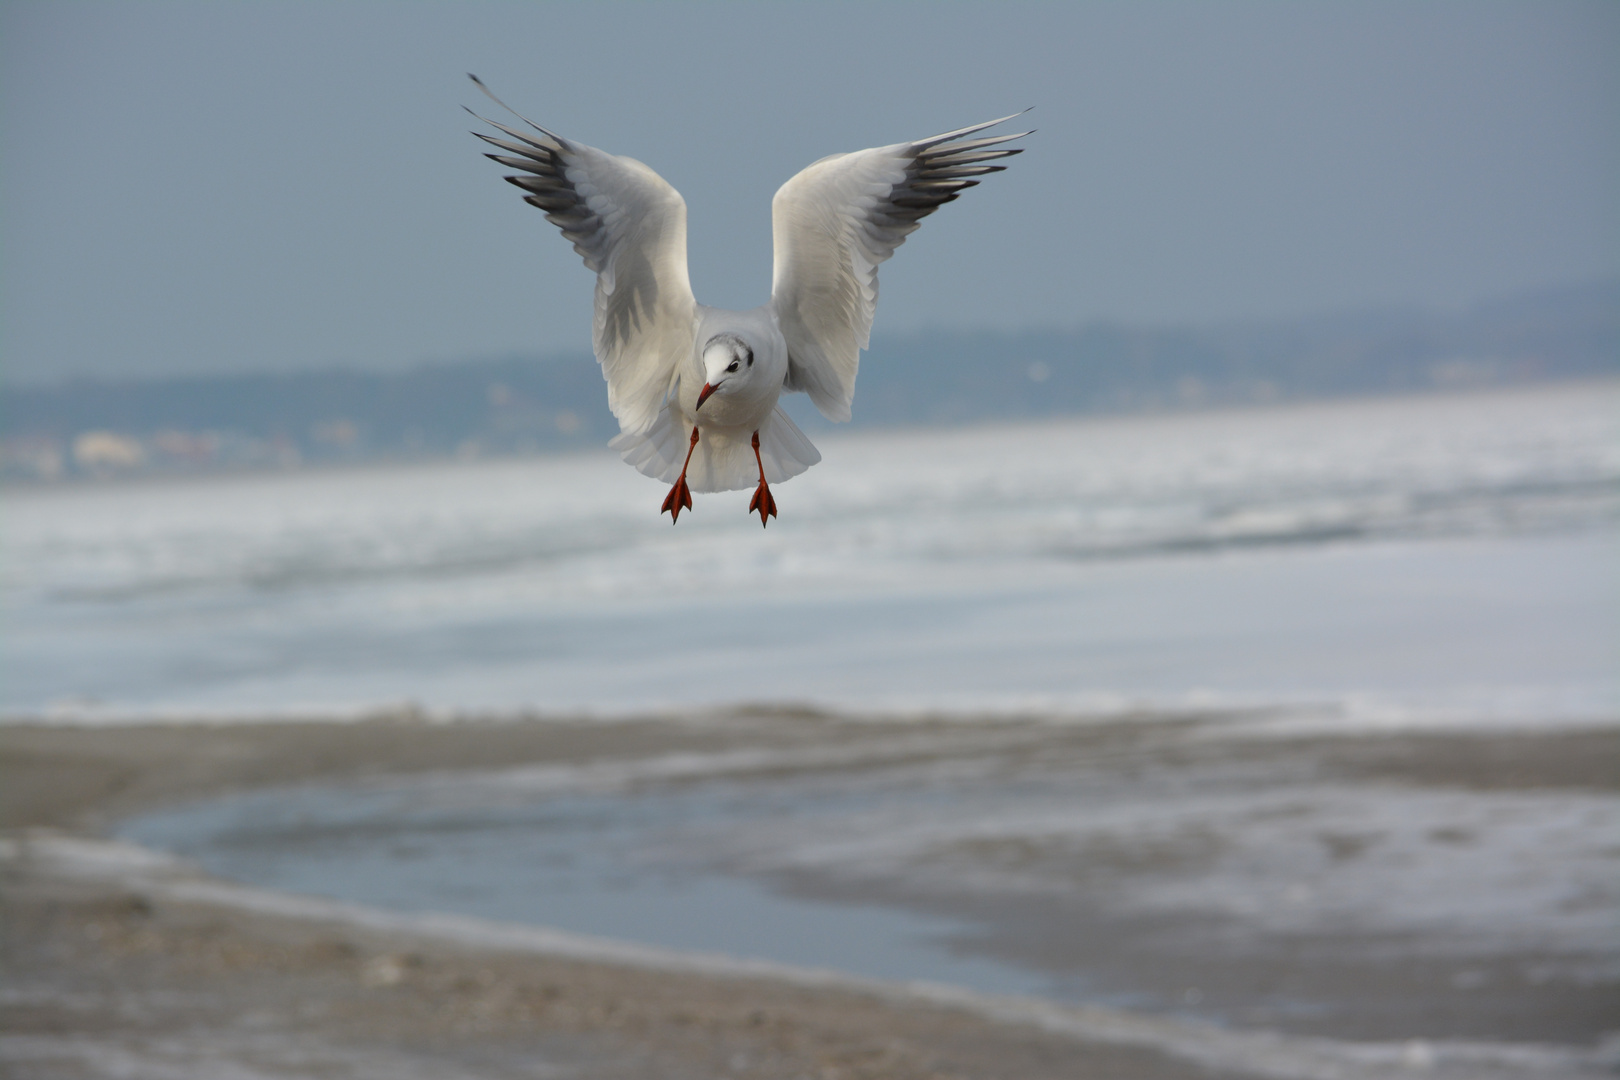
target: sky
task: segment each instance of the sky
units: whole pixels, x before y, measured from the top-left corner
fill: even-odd
[[[1163,324],[1299,316],[1387,305],[1457,308],[1487,297],[1620,274],[1620,6],[1612,3],[994,3],[123,3],[56,1],[0,4],[0,378],[30,383],[88,374],[131,376],[343,366],[384,370],[477,356],[588,350],[592,280],[569,247],[484,158],[462,105],[494,109],[465,78],[475,71],[518,110],[568,137],[648,162],[686,197],[693,285],[700,302],[744,309],[769,299],[771,194],[794,172],[825,154],[912,139],[1030,107],[1028,153],[928,221],[883,269],[876,333],[942,328],[1055,328],[1101,319]]]

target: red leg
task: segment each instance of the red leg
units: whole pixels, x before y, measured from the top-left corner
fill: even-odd
[[[691,435],[688,452],[680,475],[662,504],[661,512],[670,512],[672,516],[672,524],[678,521],[679,512],[684,508],[690,509],[693,505],[691,494],[686,479],[686,472],[692,455],[699,440],[699,430],[694,423]]]
[[[759,432],[755,431],[752,437],[752,445],[759,468],[760,481],[749,507],[750,512],[759,511],[763,528],[767,525],[767,515],[771,517],[777,516],[777,508],[764,477],[763,466],[760,454]]]

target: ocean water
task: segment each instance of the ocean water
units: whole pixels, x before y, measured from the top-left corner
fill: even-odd
[[[408,702],[430,711],[619,713],[785,701],[871,711],[974,710],[1107,714],[1147,708],[1275,707],[1317,722],[1541,721],[1612,718],[1620,701],[1620,383],[1456,396],[1380,400],[1204,414],[819,436],[824,462],[775,491],[781,516],[762,532],[743,492],[701,496],[676,527],[656,512],[664,491],[605,452],[568,457],[6,490],[0,520],[0,714],[104,722],[147,716],[355,715]]]

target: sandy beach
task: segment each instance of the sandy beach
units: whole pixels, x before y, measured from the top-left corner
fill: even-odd
[[[0,728],[0,803],[4,827],[4,1024],[0,1060],[16,1076],[466,1076],[1035,1077],[1611,1075],[1620,992],[1612,946],[1572,956],[1568,943],[1507,945],[1462,960],[1420,938],[1309,930],[1265,939],[1208,933],[1220,920],[1161,911],[1127,919],[1105,906],[1086,915],[1030,892],[941,894],[938,905],[975,915],[987,931],[976,947],[1027,963],[1047,949],[1051,965],[1131,966],[1143,984],[1195,981],[1236,1017],[1281,986],[1305,998],[1330,993],[1344,1005],[1330,1017],[1218,1026],[1171,1015],[1055,1004],[708,958],[474,920],[406,915],[230,885],[163,856],[106,839],[127,816],[214,795],[293,784],[354,782],[759,751],[846,776],[882,760],[1027,759],[1079,777],[1094,769],[1129,778],[1215,776],[1239,763],[1255,774],[1347,789],[1612,800],[1620,780],[1620,746],[1610,730],[1213,737],[1208,717],[1078,725],[1027,722],[871,723],[808,712],[741,712],[606,723],[524,718],[437,724],[406,713],[350,723],[227,723],[94,728],[15,725]],[[1096,851],[1053,851],[1010,837],[961,855],[1019,874],[1109,874],[1161,882],[1187,852],[1149,845],[1099,861]],[[858,883],[810,874],[777,876],[777,888],[926,907],[902,879]],[[1355,839],[1339,837],[1338,861],[1354,859]]]

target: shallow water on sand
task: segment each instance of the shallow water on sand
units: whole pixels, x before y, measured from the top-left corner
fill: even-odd
[[[381,791],[329,789],[263,793],[142,817],[124,828],[126,838],[193,858],[212,873],[252,884],[412,911],[438,911],[551,926],[576,933],[884,978],[954,983],[994,992],[1044,993],[1052,981],[1036,971],[952,952],[947,939],[967,929],[965,922],[893,908],[812,902],[777,893],[761,882],[672,859],[660,847],[682,831],[718,823],[737,810],[739,792],[708,787],[634,795],[622,793],[562,796],[531,802],[469,800],[470,787],[455,796],[406,786]]]
[[[1394,747],[1406,780],[1355,774],[1371,741],[1279,741],[1262,716],[1198,721],[1147,718],[1106,728],[1054,723],[892,725],[852,738],[829,729],[808,746],[733,750],[262,792],[149,814],[124,824],[122,837],[193,858],[209,871],[247,883],[414,911],[442,911],[551,926],[569,931],[900,980],[924,980],[1342,1037],[1384,1039],[1431,1037],[1577,1041],[1607,1032],[1620,970],[1620,883],[1611,838],[1620,826],[1620,802],[1608,791],[1578,786],[1468,787],[1445,771],[1457,748],[1444,742]],[[1428,787],[1409,778],[1438,768],[1447,778]]]

